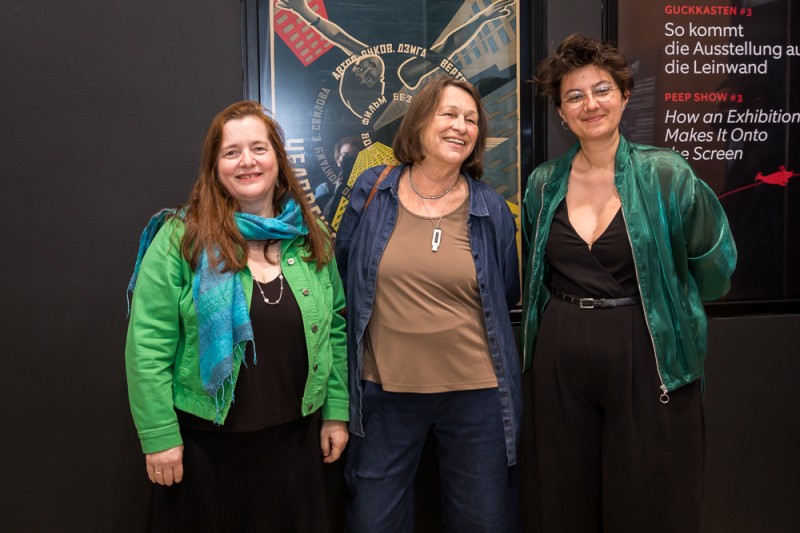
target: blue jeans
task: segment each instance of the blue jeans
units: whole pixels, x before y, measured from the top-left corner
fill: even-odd
[[[436,443],[445,525],[445,530],[459,533],[516,531],[518,527],[518,499],[515,467],[508,467],[500,401],[497,388],[427,394],[386,392],[377,384],[365,380],[363,404],[364,437],[351,436],[345,468],[345,478],[348,489],[346,514],[348,531],[369,533],[412,532],[414,528],[414,479],[428,432],[432,431]]]

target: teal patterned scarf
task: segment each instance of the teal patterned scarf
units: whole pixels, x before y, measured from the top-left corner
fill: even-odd
[[[244,290],[237,272],[221,272],[222,263],[217,270],[210,266],[208,255],[206,250],[200,256],[193,283],[193,298],[198,318],[199,353],[201,378],[204,389],[217,401],[217,423],[220,417],[220,401],[224,395],[224,382],[231,379],[236,361],[242,359],[245,345],[254,339]],[[284,240],[308,234],[308,229],[303,219],[299,205],[292,198],[284,204],[281,214],[274,218],[266,218],[246,213],[236,212],[235,217],[238,228],[245,240]],[[174,209],[164,209],[152,217],[142,234],[133,274],[128,287],[128,292],[134,290],[142,258],[156,234],[168,217],[178,215]]]

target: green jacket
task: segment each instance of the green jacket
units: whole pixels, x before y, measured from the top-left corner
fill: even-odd
[[[184,223],[172,218],[161,228],[143,258],[134,292],[126,344],[126,366],[130,406],[144,453],[153,453],[183,444],[175,408],[214,421],[216,414],[216,402],[202,387],[199,370],[197,317],[192,296],[193,271],[180,252],[180,241],[184,231]],[[347,384],[345,320],[342,313],[345,305],[344,294],[336,265],[333,261],[317,273],[316,264],[302,260],[303,237],[281,242],[281,269],[299,305],[305,328],[309,372],[302,401],[301,411],[304,417],[322,407],[322,419],[347,421],[349,408]],[[252,294],[252,283],[249,268],[239,273],[249,307]],[[223,424],[230,408],[233,388],[226,383],[221,413]],[[232,376],[234,385],[240,371],[237,363]]]
[[[662,392],[662,401],[668,401],[668,393],[701,377],[706,353],[707,322],[702,302],[719,298],[728,291],[737,256],[735,244],[724,211],[712,190],[694,174],[688,163],[673,150],[630,143],[621,137],[615,160],[615,184],[621,199],[623,215],[633,254],[639,288],[649,332],[654,348]],[[523,299],[522,342],[526,369],[530,367],[540,321],[550,295],[543,283],[546,278],[545,246],[556,207],[565,198],[572,160],[580,147],[577,143],[564,156],[540,165],[531,173],[523,201],[522,228],[528,251]]]

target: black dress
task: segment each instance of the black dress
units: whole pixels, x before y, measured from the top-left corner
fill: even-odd
[[[330,531],[320,449],[320,412],[305,417],[301,416],[301,403],[308,372],[307,350],[301,312],[287,281],[277,278],[258,287],[254,282],[250,315],[258,364],[253,364],[253,344],[248,344],[234,393],[236,397],[223,426],[177,410],[184,446],[184,477],[181,483],[166,488],[155,484],[147,530],[156,533],[204,532],[215,533],[243,533],[273,531],[324,533]],[[280,300],[277,305],[265,304],[261,291],[273,302]]]
[[[699,381],[670,393],[670,403],[662,405],[655,355],[641,304],[598,309],[582,309],[578,306],[552,297],[544,311],[533,360],[534,425],[537,477],[536,516],[542,532],[699,532],[699,514],[703,488],[704,430]],[[554,216],[545,250],[548,288],[577,297],[612,298],[639,296],[635,267],[621,209],[591,249],[571,227],[564,201]]]

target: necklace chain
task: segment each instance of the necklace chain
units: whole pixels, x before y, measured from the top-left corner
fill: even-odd
[[[435,223],[425,203],[421,202],[433,226],[432,238],[431,242],[432,252],[437,252],[439,247],[441,243],[442,235],[442,231],[439,227],[444,215],[443,212]]]
[[[270,305],[278,305],[282,298],[284,291],[284,277],[281,271],[278,276],[280,284],[280,289],[278,297],[275,301],[270,301],[266,296],[261,285],[261,284],[251,272],[251,277],[256,284],[265,304]],[[278,241],[267,241],[262,253],[269,254],[270,248]],[[276,249],[277,261],[280,261],[280,245]],[[265,282],[266,286],[269,282]]]
[[[428,200],[436,200],[441,198],[445,196],[453,190],[459,180],[459,176],[457,174],[456,178],[450,186],[446,188],[443,192],[437,195],[425,195],[420,192],[416,187],[413,181],[412,173],[413,165],[409,167],[409,181],[411,188],[415,194],[421,198]]]
[[[280,290],[278,298],[273,302],[268,299],[265,295],[260,283],[255,277],[251,275],[252,279],[256,284],[262,297],[264,302],[268,305],[276,305],[280,303],[284,290],[283,276],[282,271],[278,276],[280,283]]]

